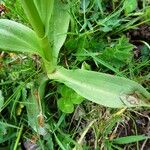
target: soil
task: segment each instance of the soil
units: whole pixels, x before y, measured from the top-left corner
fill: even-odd
[[[131,30],[127,33],[131,40],[142,40],[148,43],[150,42],[150,25],[147,25],[145,24],[140,26],[139,25],[138,29]]]
[[[140,26],[136,29],[133,29],[129,30],[126,34],[128,38],[129,38],[131,43],[135,45],[136,47],[134,50],[134,52],[135,58],[139,58],[141,55],[141,49],[143,48],[143,44],[142,41],[143,41],[149,44],[150,42],[150,25],[144,24]],[[148,54],[149,56],[150,58],[150,53]]]
[[[133,135],[141,135],[150,136],[150,111],[144,111],[140,113],[135,111],[136,112],[132,112],[131,115],[133,118],[131,119],[130,117],[129,121],[127,118],[124,122],[124,124],[120,124],[118,127],[117,134],[120,138],[121,137]],[[150,140],[147,140],[139,142],[140,148],[140,150],[150,150]],[[128,145],[124,146],[125,150],[131,149],[131,147],[134,149],[135,149],[135,145],[131,146],[131,145]],[[130,146],[130,148],[128,147]]]

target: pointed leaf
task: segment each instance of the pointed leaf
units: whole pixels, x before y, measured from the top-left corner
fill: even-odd
[[[21,3],[25,13],[28,19],[34,30],[40,38],[43,38],[45,34],[44,24],[43,23],[40,17],[37,9],[34,3],[34,0],[21,0]]]
[[[48,74],[49,78],[54,79],[58,81],[63,83],[74,90],[80,95],[87,99],[99,104],[109,107],[115,108],[126,107],[145,106],[150,107],[149,103],[148,105],[146,101],[146,100],[150,100],[150,93],[149,93],[141,86],[137,83],[128,79],[107,74],[84,70],[80,69],[74,70],[68,70],[60,67],[54,74]]]
[[[32,89],[28,98],[27,95],[27,91],[25,88],[23,92],[25,92],[26,97],[25,102],[28,102],[24,105],[26,106],[28,121],[28,123],[37,133],[37,128],[38,126],[37,123],[38,125],[37,121],[37,117],[39,114],[40,113],[39,108],[38,101],[37,101],[33,91]]]
[[[14,21],[9,20],[5,19],[0,19],[0,49],[6,51],[10,51],[30,53],[33,54],[31,53],[39,54],[39,55],[44,57],[44,56],[41,49],[38,38],[35,33],[34,31],[33,31],[29,28],[21,24]]]
[[[116,144],[127,144],[140,141],[145,140],[150,138],[149,136],[141,135],[132,135],[134,136],[129,136],[117,138],[113,140],[113,143]]]
[[[53,9],[54,0],[34,0],[34,2],[36,6],[40,17],[45,27],[45,34],[47,37],[48,31],[49,33],[50,20]]]
[[[37,132],[39,133],[37,134],[43,135],[47,134],[46,133],[44,121],[44,115],[42,114],[42,110],[41,108],[42,106],[39,93],[37,87],[36,89],[34,84],[34,87],[31,87],[31,93],[28,94],[30,94],[28,98],[27,99],[28,104],[27,102],[26,106],[27,114],[28,118],[28,122],[31,127]]]
[[[49,39],[50,39],[53,46],[54,53],[54,57],[56,58],[56,61],[58,56],[59,51],[63,44],[66,38],[67,34],[67,32],[69,24],[70,18],[68,10],[68,5],[63,3],[60,1],[56,0],[54,4],[54,9],[51,20],[50,21],[50,26]]]

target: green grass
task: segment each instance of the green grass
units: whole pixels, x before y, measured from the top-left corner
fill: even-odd
[[[85,100],[80,104],[74,105],[74,111],[70,114],[63,113],[57,105],[59,99],[61,99],[61,93],[54,82],[43,78],[44,74],[40,69],[43,67],[38,56],[31,56],[11,54],[0,52],[0,90],[2,93],[0,100],[4,99],[4,103],[1,109],[0,118],[0,149],[6,149],[19,150],[25,144],[39,147],[44,150],[53,150],[57,149],[68,150],[74,149],[78,150],[103,149],[127,149],[140,149],[148,139],[143,135],[144,131],[140,131],[139,126],[142,125],[142,119],[146,120],[145,124],[148,124],[149,116],[145,113],[149,111],[147,108],[121,109],[113,110],[115,109],[106,108]],[[67,39],[60,52],[59,63],[68,68],[76,69],[82,67],[86,69],[99,71],[130,78],[140,83],[150,92],[150,75],[149,71],[150,63],[150,47],[148,41],[143,41],[140,39],[142,47],[142,53],[138,58],[134,58],[133,49],[136,46],[126,37],[126,33],[129,29],[133,29],[150,20],[145,16],[145,12],[148,7],[148,2],[144,0],[140,3],[138,7],[130,13],[125,12],[123,1],[82,0],[83,1],[74,0],[68,2],[71,6],[71,21]],[[0,17],[12,19],[28,24],[20,4],[19,0],[13,1],[4,0],[9,11]],[[36,92],[38,89],[44,94],[42,99],[38,99]],[[30,89],[32,92],[31,96],[29,93]],[[138,119],[141,124],[136,123]],[[38,124],[35,123],[38,117]],[[61,83],[58,87],[62,87]]]

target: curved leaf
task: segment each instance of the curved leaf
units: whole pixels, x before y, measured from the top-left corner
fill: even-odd
[[[70,16],[68,10],[68,5],[61,2],[62,1],[55,0],[54,6],[54,10],[50,21],[50,25],[49,38],[53,47],[54,52],[54,56],[56,59],[57,61],[58,54],[60,49],[64,43],[67,35],[67,31],[69,26],[70,18]]]
[[[54,0],[34,0],[34,2],[36,6],[40,17],[45,27],[45,34],[47,37],[48,31],[49,33],[50,20],[53,9]]]
[[[0,19],[0,49],[5,50],[3,51],[8,51],[23,52],[39,54],[39,55],[44,57],[44,55],[41,49],[40,43],[37,36],[36,35],[34,31],[27,27],[21,24],[14,21],[9,20],[5,19]]]
[[[21,0],[21,3],[25,13],[28,19],[34,30],[40,38],[43,38],[45,34],[44,24],[43,23],[40,17],[37,9],[35,5],[33,0]]]
[[[99,104],[109,107],[115,108],[126,107],[145,106],[150,107],[150,106],[146,100],[150,100],[150,93],[147,92],[142,86],[135,82],[125,78],[114,76],[107,74],[84,70],[80,69],[74,70],[68,70],[60,67],[56,72],[51,75],[49,73],[49,78],[54,79],[58,81],[63,83],[74,90],[80,95],[86,98],[87,99]]]

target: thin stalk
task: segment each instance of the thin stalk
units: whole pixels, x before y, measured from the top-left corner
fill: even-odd
[[[40,38],[43,38],[45,34],[45,31],[44,26],[40,17],[37,9],[33,1],[34,0],[21,0],[21,3],[27,17],[34,30]]]
[[[22,133],[23,129],[23,125],[22,125],[19,132],[18,133],[17,137],[13,150],[17,150],[17,147]]]

